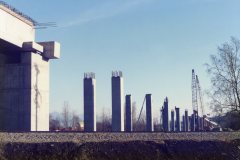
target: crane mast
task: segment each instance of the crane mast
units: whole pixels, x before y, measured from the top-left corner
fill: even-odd
[[[198,114],[198,108],[197,93],[196,78],[196,76],[193,68],[192,70],[192,102],[193,112],[197,112]]]
[[[201,111],[203,118],[205,116],[205,112],[204,108],[203,104],[204,106],[203,101],[203,97],[200,84],[197,74],[196,76],[196,80],[197,94],[199,98],[199,103]]]

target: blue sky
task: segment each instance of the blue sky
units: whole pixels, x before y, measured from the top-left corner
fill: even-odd
[[[240,0],[234,0],[118,0],[80,0],[76,1],[44,0],[8,0],[7,2],[30,16],[39,22],[46,22],[53,21],[58,24],[58,28],[51,28],[43,30],[38,30],[36,36],[37,41],[42,41],[55,40],[61,42],[61,59],[51,61],[50,111],[62,111],[63,101],[69,101],[71,108],[81,115],[83,111],[83,76],[84,72],[95,72],[97,83],[97,109],[99,115],[103,107],[111,113],[111,70],[122,70],[124,77],[124,82],[125,94],[132,94],[133,101],[135,101],[140,109],[145,93],[152,93],[153,98],[154,114],[155,117],[159,116],[159,111],[165,97],[168,96],[170,107],[178,106],[183,110],[187,108],[191,110],[191,69],[194,68],[200,79],[202,89],[206,90],[210,88],[210,78],[207,74],[204,64],[209,62],[209,55],[217,53],[217,46],[230,39],[230,35],[240,38]],[[209,101],[205,95],[205,107],[208,108],[207,101]]]

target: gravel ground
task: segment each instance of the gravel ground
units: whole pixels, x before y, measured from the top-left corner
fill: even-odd
[[[202,141],[215,140],[228,141],[236,139],[240,139],[240,132],[197,132],[168,133],[158,132],[147,133],[147,132],[131,133],[107,132],[103,133],[99,132],[94,133],[72,132],[32,132],[18,133],[14,133],[0,132],[0,142],[8,143],[9,142],[15,142],[32,143],[55,142],[72,142],[76,143],[95,142],[114,141],[118,142],[127,141],[151,141],[160,142],[166,140],[187,140]]]

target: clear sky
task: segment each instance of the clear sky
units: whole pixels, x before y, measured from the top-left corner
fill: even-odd
[[[42,30],[37,30],[36,37],[38,41],[55,40],[61,42],[61,59],[51,61],[50,111],[62,111],[63,101],[69,101],[73,110],[80,114],[83,114],[83,76],[84,72],[95,72],[97,83],[97,111],[99,116],[103,107],[111,112],[111,70],[119,70],[123,71],[125,94],[132,94],[132,98],[137,104],[140,109],[145,93],[152,93],[154,112],[154,116],[158,116],[165,97],[168,96],[170,107],[178,106],[183,110],[187,108],[191,109],[191,70],[194,68],[199,77],[202,89],[206,90],[210,88],[210,78],[206,72],[205,63],[209,62],[209,55],[217,53],[217,46],[230,39],[230,35],[240,38],[240,0],[70,0],[66,1],[60,0],[7,0],[5,1],[40,22],[55,21],[59,27]],[[204,107],[208,108],[207,102]],[[208,98],[205,96],[205,103]]]

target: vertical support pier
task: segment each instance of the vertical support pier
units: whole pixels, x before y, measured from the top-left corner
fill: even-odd
[[[181,128],[180,123],[180,109],[177,107],[175,107],[176,117],[176,132],[180,132],[180,126]]]
[[[126,130],[127,132],[131,132],[132,130],[132,112],[131,99],[131,95],[126,95],[125,99],[126,105]]]
[[[185,110],[185,131],[188,132],[189,130],[189,121],[188,110]]]
[[[163,105],[162,110],[162,118],[163,128],[164,132],[169,132],[169,125],[168,110],[168,99],[166,96],[166,98]]]
[[[113,72],[112,73],[112,131],[117,132],[124,131],[124,107],[123,103],[124,99],[123,82],[123,76],[121,71],[115,71]]]
[[[97,131],[96,130],[96,83],[95,74],[93,73],[85,73],[84,76],[84,131],[91,132]]]
[[[174,132],[175,130],[175,123],[174,114],[174,110],[171,110],[171,132]]]
[[[153,127],[152,116],[152,105],[151,94],[146,94],[146,131],[151,132],[153,131]]]

